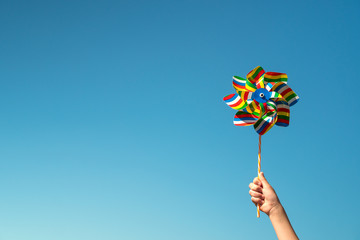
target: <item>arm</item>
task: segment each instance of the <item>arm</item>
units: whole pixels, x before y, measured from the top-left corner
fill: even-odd
[[[255,205],[260,204],[260,210],[267,214],[269,217],[279,240],[298,240],[298,237],[293,229],[285,211],[278,198],[274,190],[265,178],[263,173],[261,171],[260,176],[260,180],[257,176],[249,186],[250,188],[249,194],[252,196],[251,199]]]

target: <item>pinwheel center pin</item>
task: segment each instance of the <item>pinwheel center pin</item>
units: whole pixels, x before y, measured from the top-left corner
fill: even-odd
[[[253,100],[255,100],[260,103],[265,103],[270,99],[271,95],[269,91],[264,88],[260,88],[256,90],[252,96]]]

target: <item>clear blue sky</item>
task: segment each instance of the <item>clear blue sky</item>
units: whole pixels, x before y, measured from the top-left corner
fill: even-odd
[[[235,112],[222,101],[223,96],[234,92],[231,83],[233,75],[245,76],[253,68],[260,65],[267,71],[284,72],[289,76],[289,84],[301,98],[299,103],[291,108],[291,122],[288,128],[274,127],[263,138],[263,170],[280,197],[300,238],[305,239],[360,239],[359,220],[359,140],[358,81],[360,5],[358,1],[101,1],[33,1],[1,0],[0,8],[0,240],[99,240],[188,240],[277,239],[269,220],[264,214],[258,220],[248,192],[248,184],[257,174],[257,135],[252,127],[236,127],[231,123]]]

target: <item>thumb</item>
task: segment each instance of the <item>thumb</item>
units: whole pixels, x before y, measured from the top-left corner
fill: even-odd
[[[263,172],[261,172],[260,175],[260,179],[263,185],[266,186],[271,186],[267,180],[266,179]]]

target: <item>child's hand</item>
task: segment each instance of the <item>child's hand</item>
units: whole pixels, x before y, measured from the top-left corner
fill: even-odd
[[[253,181],[253,182],[249,184],[250,191],[249,192],[252,197],[251,198],[252,201],[255,205],[260,204],[260,210],[269,215],[271,211],[273,211],[278,208],[282,208],[279,200],[274,190],[265,178],[263,172],[261,172],[260,175],[260,180],[257,176]]]

